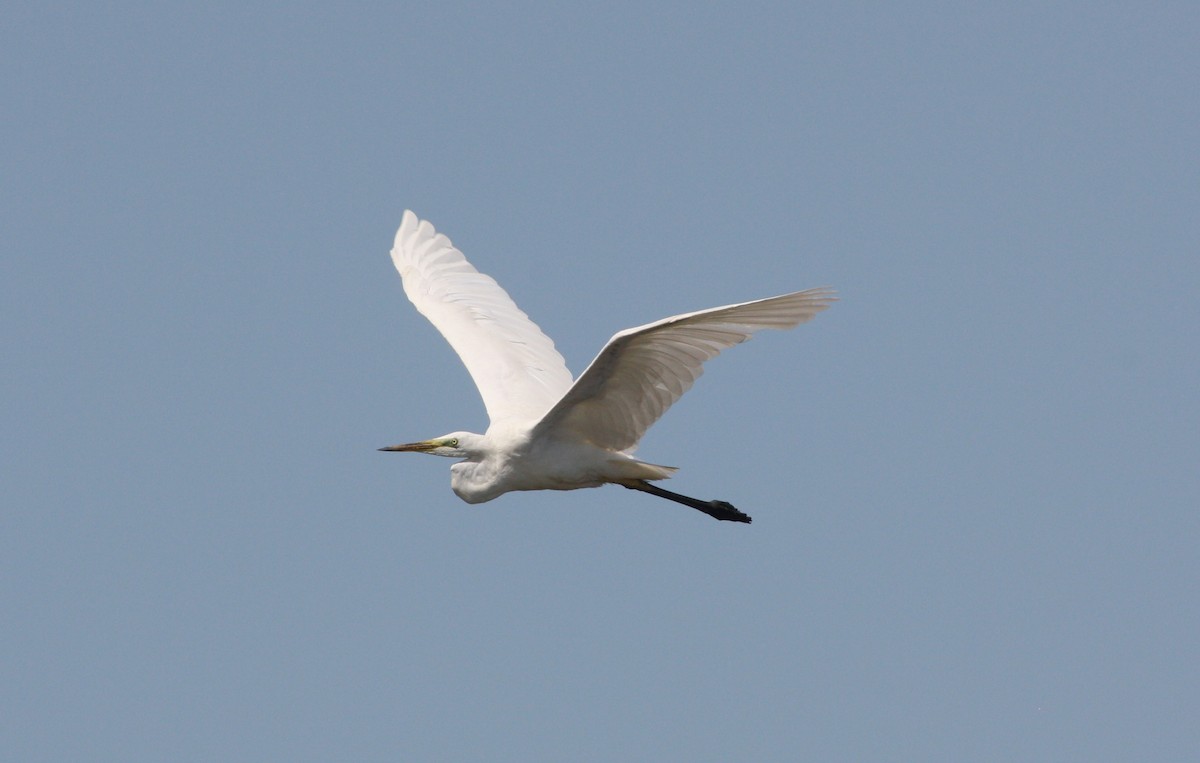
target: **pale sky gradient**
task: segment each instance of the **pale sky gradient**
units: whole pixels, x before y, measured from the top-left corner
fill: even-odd
[[[0,554],[0,759],[18,761],[568,761],[1179,761],[1200,750],[1200,88],[1200,11],[1194,3],[835,4],[631,3],[216,4],[26,4],[0,12],[3,403]],[[842,300],[809,324],[731,349],[651,432],[638,454],[679,468],[672,490],[733,501],[756,520],[744,527],[623,489],[521,494],[470,507],[451,494],[447,460],[375,452],[378,446],[487,426],[481,403],[457,357],[407,302],[387,253],[404,207],[432,221],[545,329],[577,373],[614,331],[672,314],[821,285],[836,286]]]

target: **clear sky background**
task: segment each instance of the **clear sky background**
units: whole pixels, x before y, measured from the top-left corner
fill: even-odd
[[[1200,750],[1200,47],[1195,3],[833,4],[596,3],[254,4],[20,4],[2,11],[2,488],[0,547],[0,759],[16,761],[623,760],[1023,761],[1186,760]],[[648,435],[638,455],[682,468],[669,488],[732,501],[756,520],[741,526],[624,489],[518,494],[470,507],[450,493],[447,460],[375,452],[378,446],[487,426],[482,406],[457,357],[407,302],[387,253],[405,207],[434,222],[550,334],[577,373],[614,331],[676,313],[825,284],[842,299],[810,324],[731,349]]]

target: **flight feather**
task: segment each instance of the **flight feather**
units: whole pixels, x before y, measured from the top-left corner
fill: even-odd
[[[703,363],[729,348],[744,341],[761,329],[787,329],[809,320],[836,300],[832,289],[819,288],[676,316],[616,333],[560,401],[547,414],[535,429],[536,434],[586,439],[594,445],[611,450],[631,452],[647,429],[688,390],[703,371]]]
[[[410,302],[434,325],[460,357],[479,390],[492,423],[505,421],[533,423],[542,417],[571,386],[572,377],[555,345],[492,278],[477,271],[443,234],[408,210],[404,212],[391,254]]]

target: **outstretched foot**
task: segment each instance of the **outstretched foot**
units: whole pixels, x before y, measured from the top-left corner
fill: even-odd
[[[619,483],[625,487],[637,490],[661,497],[696,509],[718,520],[751,523],[751,517],[739,510],[731,504],[725,501],[717,500],[703,501],[666,490],[643,480]]]
[[[728,502],[720,500],[712,500],[706,503],[711,507],[709,510],[699,509],[719,520],[751,523],[752,520],[750,516],[742,512]]]

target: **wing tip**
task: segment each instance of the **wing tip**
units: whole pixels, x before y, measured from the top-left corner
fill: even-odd
[[[419,227],[422,221],[410,209],[405,209],[402,215],[401,222],[394,237],[393,253],[402,248],[405,243],[408,239]]]
[[[804,295],[807,301],[814,305],[817,309],[822,310],[826,309],[833,303],[839,301],[840,298],[836,289],[830,286],[821,286],[799,292],[800,295]]]
[[[413,252],[423,244],[434,242],[429,245],[441,245],[452,249],[453,245],[448,238],[438,232],[428,220],[420,219],[411,209],[405,209],[402,215],[401,223],[396,232],[391,253],[393,260],[399,269],[401,260],[409,253]]]

